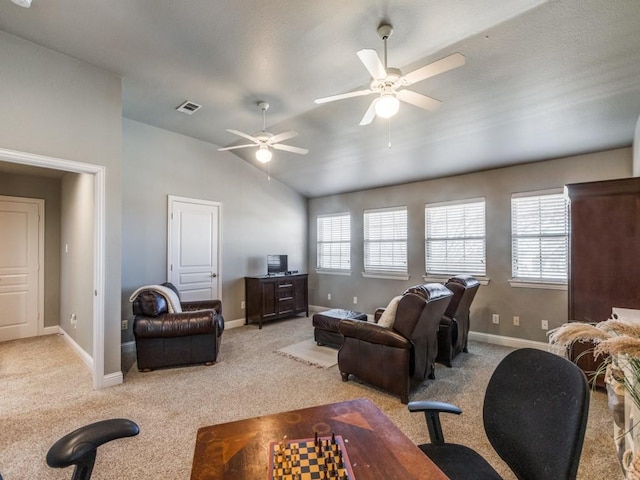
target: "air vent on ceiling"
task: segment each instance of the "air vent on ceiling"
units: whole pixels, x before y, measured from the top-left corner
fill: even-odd
[[[189,114],[190,115],[194,113],[201,108],[202,108],[202,106],[190,101],[186,101],[175,110],[177,110],[183,113]]]

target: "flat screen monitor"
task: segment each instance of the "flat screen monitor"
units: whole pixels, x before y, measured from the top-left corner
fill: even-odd
[[[288,260],[287,255],[267,255],[267,273],[269,274],[286,273],[288,270]]]

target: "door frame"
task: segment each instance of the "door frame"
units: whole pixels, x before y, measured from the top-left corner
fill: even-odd
[[[7,196],[0,194],[0,201],[37,204],[39,218],[38,223],[38,271],[37,280],[38,296],[37,300],[38,304],[37,336],[39,336],[51,333],[49,328],[45,328],[44,323],[44,271],[45,267],[44,262],[44,250],[45,200],[36,198],[26,197]]]
[[[171,259],[173,248],[172,241],[171,216],[173,212],[173,202],[180,202],[189,203],[217,207],[218,209],[217,238],[218,249],[217,254],[218,275],[217,290],[217,299],[222,300],[222,212],[222,203],[220,202],[185,197],[172,195],[168,195],[167,200],[167,269],[166,278],[168,282],[171,277]]]
[[[113,373],[105,379],[104,368],[105,346],[105,320],[104,316],[105,302],[104,294],[105,290],[105,217],[106,195],[105,180],[106,168],[103,166],[29,153],[0,148],[0,161],[38,167],[64,171],[72,173],[91,174],[94,178],[94,256],[93,260],[94,272],[93,323],[93,358],[90,358],[83,349],[79,354],[92,370],[93,388],[98,389],[117,384],[122,383],[122,372],[116,379]]]

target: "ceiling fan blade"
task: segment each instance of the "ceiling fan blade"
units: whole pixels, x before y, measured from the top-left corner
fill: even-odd
[[[357,54],[360,59],[369,72],[372,78],[379,80],[386,78],[387,76],[386,70],[376,51],[372,49],[362,49],[357,52]]]
[[[227,129],[227,131],[236,135],[243,137],[252,141],[259,145],[260,141],[256,138],[243,132],[236,130],[231,129]]]
[[[255,144],[245,144],[243,145],[231,146],[229,147],[219,148],[218,151],[225,151],[229,150],[242,148],[258,146]]]
[[[365,90],[362,90],[345,93],[316,99],[313,101],[317,104],[320,104],[343,99],[354,97],[367,95],[373,93],[373,91],[369,89]]]
[[[404,85],[410,85],[461,66],[465,64],[465,57],[459,53],[455,53],[446,57],[436,61],[430,64],[417,69],[403,76],[400,81]]]
[[[406,102],[418,107],[429,111],[433,111],[437,109],[443,103],[436,99],[408,90],[401,90],[397,92],[397,96],[399,100]]]
[[[373,120],[376,114],[375,107],[376,102],[380,99],[379,98],[375,98],[371,103],[361,120],[359,124],[361,126],[367,125],[371,123]]]
[[[286,151],[299,154],[306,154],[310,151],[308,149],[291,146],[287,145],[279,144],[273,144],[272,146],[274,149]]]
[[[294,131],[287,131],[270,137],[269,142],[272,145],[286,140],[294,137],[298,135],[298,133]]]

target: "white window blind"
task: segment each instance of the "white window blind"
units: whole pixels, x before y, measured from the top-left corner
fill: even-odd
[[[427,274],[439,275],[470,274],[480,276],[486,276],[485,199],[474,199],[468,201],[431,204],[425,205],[425,262]]]
[[[514,194],[511,201],[512,213],[512,274],[514,279],[540,282],[567,283],[568,261],[568,218],[567,203],[563,194],[554,192],[543,194]]]
[[[351,242],[350,217],[350,213],[338,213],[340,214],[322,215],[317,216],[317,270],[350,270],[351,267],[350,262]]]
[[[364,267],[365,273],[377,273],[404,274],[408,273],[407,260],[407,206],[397,207],[364,211]]]

